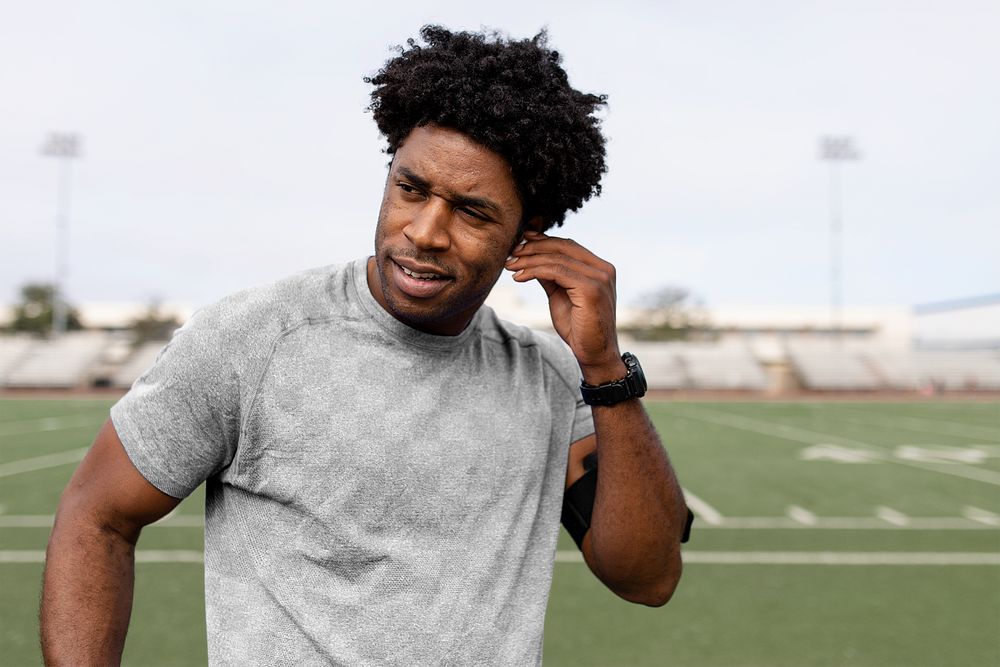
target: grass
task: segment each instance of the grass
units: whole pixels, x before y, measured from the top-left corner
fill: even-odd
[[[1000,403],[742,403],[646,402],[648,407],[687,490],[717,513],[717,526],[700,517],[689,545],[684,577],[674,599],[663,609],[650,609],[625,603],[606,590],[580,562],[557,562],[546,623],[545,665],[669,665],[694,667],[864,665],[884,667],[1000,665],[1000,528],[992,524],[1000,521]],[[0,552],[6,560],[44,550],[48,535],[45,523],[74,467],[72,463],[15,473],[10,464],[88,446],[112,401],[0,399]],[[139,563],[136,572],[136,599],[124,662],[135,665],[194,665],[206,662],[202,567],[185,563]],[[40,665],[36,621],[41,562],[0,562],[0,662],[5,665]],[[804,553],[815,560],[840,554],[965,557],[986,554],[992,565],[847,565],[748,563],[742,557],[761,553],[765,556]],[[198,550],[204,545],[200,527],[152,526],[144,531],[139,549]],[[866,464],[803,459],[803,452],[820,444],[862,453]],[[182,514],[199,515],[203,502],[201,489],[179,506]],[[574,553],[572,541],[563,533],[559,550]],[[722,554],[734,562],[715,564],[703,561]]]

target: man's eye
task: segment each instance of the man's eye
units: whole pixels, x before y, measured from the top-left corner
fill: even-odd
[[[403,182],[399,182],[397,185],[407,194],[418,194],[421,192],[417,188],[407,183]]]
[[[469,217],[473,218],[479,221],[485,221],[488,219],[483,215],[474,209],[466,208],[459,208],[458,210],[462,213]]]

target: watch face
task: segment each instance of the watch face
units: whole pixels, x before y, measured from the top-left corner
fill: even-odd
[[[641,392],[644,394],[647,389],[647,382],[643,371],[640,365],[636,361],[636,367],[635,367],[637,378],[639,382],[641,388]]]
[[[622,360],[628,372],[624,378],[599,386],[591,386],[581,383],[581,390],[584,401],[590,405],[601,405],[608,406],[616,404],[634,397],[641,397],[645,394],[647,386],[646,379],[639,363],[635,356],[630,353],[622,354]]]
[[[640,364],[638,360],[633,354],[626,352],[623,356],[623,360],[628,370],[628,375],[633,381],[632,386],[637,388],[636,395],[641,396],[644,394],[647,388],[647,382]]]

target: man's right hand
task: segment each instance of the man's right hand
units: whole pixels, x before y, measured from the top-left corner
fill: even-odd
[[[47,551],[40,615],[43,658],[47,665],[103,665],[120,663],[131,610],[134,574],[134,548],[142,528],[170,512],[181,501],[160,491],[146,480],[133,466],[109,418],[105,423],[87,454],[76,470],[61,497]]]

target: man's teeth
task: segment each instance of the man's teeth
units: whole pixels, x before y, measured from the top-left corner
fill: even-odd
[[[405,273],[410,276],[418,279],[429,280],[439,279],[443,277],[436,274],[430,273],[418,273],[410,270],[400,265],[400,267],[403,271]]]

